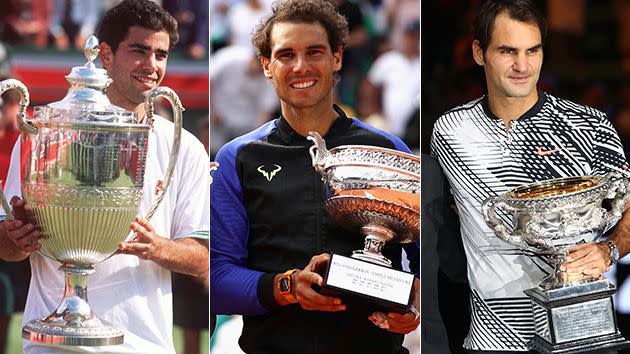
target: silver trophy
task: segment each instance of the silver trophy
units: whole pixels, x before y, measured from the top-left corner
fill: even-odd
[[[619,174],[611,172],[604,176],[589,176],[555,179],[528,184],[511,190],[501,195],[486,199],[481,207],[486,222],[501,239],[522,249],[546,257],[554,267],[554,271],[535,287],[524,291],[532,300],[535,320],[536,334],[530,344],[531,348],[544,353],[571,353],[608,348],[619,348],[629,345],[617,329],[612,300],[615,287],[603,276],[570,275],[560,270],[560,266],[566,259],[570,248],[581,243],[593,242],[618,223],[630,197],[630,181]],[[504,220],[511,220],[514,227],[508,228]]]
[[[104,69],[96,68],[92,61],[98,56],[99,48],[97,38],[92,35],[87,41],[84,53],[88,61],[84,66],[74,67],[66,79],[71,85],[66,96],[60,101],[43,106],[35,107],[33,119],[26,119],[29,96],[26,86],[19,81],[11,79],[0,82],[0,94],[9,89],[16,89],[21,95],[19,118],[21,133],[21,188],[28,219],[42,232],[40,253],[61,263],[59,269],[65,273],[65,291],[58,308],[45,318],[32,320],[23,327],[22,337],[32,341],[58,344],[95,346],[123,344],[123,331],[95,316],[88,302],[87,291],[88,275],[94,272],[93,264],[106,260],[116,252],[118,245],[131,235],[129,225],[138,213],[143,196],[143,188],[149,133],[153,126],[154,100],[163,95],[172,105],[175,125],[172,151],[163,184],[156,191],[156,200],[144,217],[149,220],[163,198],[171,178],[179,149],[183,109],[177,95],[170,88],[162,87],[154,89],[145,100],[146,120],[110,103],[104,91],[111,82]]]
[[[391,268],[391,261],[381,254],[381,250],[386,243],[409,243],[419,239],[420,227],[420,157],[383,147],[356,145],[346,145],[327,150],[325,142],[317,132],[311,132],[307,138],[315,143],[310,149],[313,165],[327,183],[328,197],[324,206],[337,223],[351,230],[360,229],[361,234],[365,237],[363,250],[357,250],[349,257],[333,253],[325,278],[324,290],[329,289],[329,293],[348,293],[372,300],[383,308],[403,311],[410,306],[411,289],[414,278],[413,274],[396,270]]]

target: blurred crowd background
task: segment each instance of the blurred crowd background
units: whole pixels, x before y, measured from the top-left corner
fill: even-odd
[[[2,9],[0,13],[0,41],[12,45],[23,45],[32,46],[39,49],[53,48],[59,51],[66,51],[73,48],[82,49],[87,38],[96,32],[101,16],[112,7],[118,4],[121,0],[1,0],[0,4]],[[184,0],[154,0],[173,15],[178,21],[180,32],[180,43],[178,50],[184,52],[187,57],[194,59],[203,59],[206,55],[208,48],[208,2],[204,1]]]
[[[419,149],[420,138],[419,133],[420,55],[419,51],[420,31],[420,0],[331,0],[348,21],[350,32],[350,40],[345,50],[339,84],[336,90],[336,102],[351,116],[355,116],[404,139],[411,148]],[[279,116],[279,102],[269,82],[263,74],[250,39],[250,34],[263,18],[271,13],[273,0],[212,0],[210,6],[210,41],[211,45],[210,66],[211,88],[211,156],[226,142]]]

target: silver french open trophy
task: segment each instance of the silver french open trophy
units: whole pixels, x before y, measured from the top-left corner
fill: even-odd
[[[535,323],[535,335],[530,344],[530,348],[543,353],[573,353],[610,348],[620,348],[630,345],[620,333],[617,328],[612,299],[615,288],[604,276],[569,275],[560,270],[560,266],[566,259],[570,248],[581,243],[594,241],[615,225],[620,219],[630,195],[630,183],[627,178],[615,173],[609,173],[604,176],[590,176],[556,179],[528,184],[511,190],[501,195],[489,198],[482,204],[482,212],[487,223],[500,238],[523,249],[546,256],[554,267],[554,272],[540,282],[536,287],[524,291],[532,300]],[[513,219],[513,229],[508,229],[501,216]],[[603,202],[612,198],[609,211]]]
[[[391,261],[382,255],[381,250],[386,242],[407,243],[419,240],[420,224],[420,157],[383,147],[356,145],[346,145],[327,150],[325,142],[317,132],[311,132],[307,138],[315,143],[310,149],[313,165],[327,183],[329,197],[325,203],[325,207],[330,215],[340,224],[349,229],[359,229],[365,238],[363,250],[354,251],[350,258],[333,252],[325,277],[325,284],[322,291],[331,294],[340,294],[350,297],[366,299],[384,309],[403,311],[409,308],[411,301],[411,292],[414,280],[413,274],[391,268]]]
[[[40,253],[62,263],[59,269],[65,273],[65,290],[61,302],[55,311],[45,318],[32,320],[23,327],[22,337],[32,341],[57,344],[94,346],[119,344],[123,342],[123,331],[97,317],[88,303],[87,290],[88,275],[94,272],[93,264],[103,261],[115,253],[118,245],[130,235],[130,224],[138,213],[143,195],[144,176],[149,134],[153,124],[154,100],[162,95],[169,100],[173,108],[175,128],[172,151],[163,184],[157,192],[156,200],[144,218],[150,219],[160,203],[169,184],[179,149],[183,109],[177,96],[170,88],[162,87],[154,89],[145,100],[146,120],[110,103],[104,91],[111,82],[104,69],[96,68],[92,61],[97,57],[99,50],[97,38],[92,36],[87,41],[84,53],[88,60],[86,65],[73,68],[66,78],[71,86],[66,96],[60,101],[43,106],[35,107],[33,119],[25,119],[29,96],[26,85],[12,79],[0,82],[0,93],[15,88],[21,95],[19,119],[21,132],[22,170],[21,188],[28,219],[42,232]]]

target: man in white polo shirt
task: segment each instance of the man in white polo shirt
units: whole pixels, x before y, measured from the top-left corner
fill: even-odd
[[[177,272],[202,277],[208,273],[209,196],[209,159],[202,144],[192,134],[183,131],[179,154],[171,183],[149,226],[143,219],[137,218],[130,228],[138,234],[137,240],[122,243],[119,247],[120,253],[94,266],[96,272],[90,276],[90,304],[99,317],[125,330],[124,344],[100,347],[53,345],[24,340],[24,353],[175,353],[172,337],[172,298],[170,272]],[[165,74],[168,55],[178,38],[176,21],[171,16],[153,2],[146,0],[125,0],[105,14],[98,36],[101,43],[101,61],[112,81],[106,92],[111,103],[144,116],[144,101],[150,91],[159,86]],[[24,317],[24,322],[46,316],[56,308],[63,293],[63,273],[58,270],[58,263],[34,251],[42,246],[36,241],[40,234],[34,227],[21,221],[5,221],[0,229],[0,257],[7,260],[31,258],[32,276]],[[154,200],[156,186],[164,176],[171,149],[174,125],[162,117],[154,116],[154,126],[149,136],[143,199],[138,215],[145,215]],[[20,143],[14,149],[5,193],[9,198],[20,194],[19,187],[20,176],[19,167]],[[21,203],[14,200],[14,208],[19,210]]]

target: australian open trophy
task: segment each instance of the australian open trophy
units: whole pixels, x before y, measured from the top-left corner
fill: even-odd
[[[581,243],[594,241],[615,225],[620,219],[630,195],[630,181],[619,174],[611,172],[604,176],[590,176],[556,179],[528,184],[511,190],[501,195],[486,199],[481,207],[487,223],[500,238],[523,249],[546,256],[555,270],[535,287],[524,291],[532,300],[535,322],[535,335],[530,344],[531,349],[544,353],[574,353],[609,348],[618,348],[630,345],[620,333],[617,328],[612,299],[615,287],[603,276],[570,275],[560,270],[560,266],[565,260],[571,247]],[[514,227],[509,229],[501,217],[512,219]],[[605,202],[611,200],[610,206],[607,210]]]
[[[65,273],[65,290],[61,302],[55,311],[43,319],[33,319],[23,327],[22,337],[32,341],[70,345],[112,345],[123,343],[123,331],[97,317],[88,303],[87,290],[88,275],[94,272],[93,264],[103,261],[115,253],[119,243],[131,236],[129,225],[138,213],[142,198],[149,133],[153,126],[154,100],[163,95],[172,105],[175,126],[172,151],[163,184],[156,191],[155,202],[145,216],[149,220],[163,198],[170,181],[179,149],[183,109],[177,96],[170,88],[160,87],[150,92],[145,101],[146,119],[111,104],[103,91],[111,82],[104,69],[96,68],[92,61],[98,56],[98,40],[92,35],[87,41],[84,53],[89,61],[83,66],[74,67],[66,79],[71,85],[66,96],[60,101],[43,106],[35,107],[33,119],[26,119],[26,109],[29,103],[29,94],[25,85],[13,79],[0,82],[0,93],[15,88],[21,95],[19,118],[21,133],[22,168],[21,189],[28,219],[42,232],[40,253],[61,263],[59,269]]]
[[[325,142],[317,132],[310,132],[308,139],[315,143],[310,149],[313,165],[327,183],[328,197],[324,206],[336,222],[350,230],[358,229],[365,238],[363,250],[354,251],[351,257],[333,253],[324,278],[325,284],[322,289],[323,293],[338,294],[348,299],[358,299],[363,302],[371,303],[379,308],[402,312],[410,307],[414,274],[391,268],[391,261],[381,254],[381,248],[388,242],[409,243],[419,239],[420,225],[420,157],[402,152],[376,146],[353,145],[339,146],[327,151]]]

